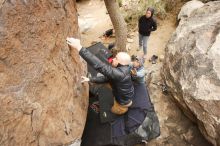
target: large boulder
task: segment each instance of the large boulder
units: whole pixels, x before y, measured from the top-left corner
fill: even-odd
[[[206,3],[203,7],[196,10],[188,17],[186,21],[178,26],[175,33],[172,36],[165,50],[166,53],[162,73],[172,95],[175,100],[189,118],[197,123],[203,135],[215,146],[220,146],[220,58],[220,1]]]
[[[190,17],[191,13],[195,10],[202,7],[203,5],[204,7],[204,3],[198,0],[193,0],[191,1],[190,1],[184,4],[181,9],[179,13],[177,18],[178,18],[179,21],[182,19]]]
[[[81,138],[85,122],[87,110],[88,92],[88,86],[80,83],[80,76],[86,74],[86,65],[79,56],[77,51],[73,49],[69,49],[65,40],[67,36],[78,36],[78,26],[75,1],[69,0],[47,0],[43,1],[29,0],[12,0],[8,1],[0,0],[0,146],[13,146],[17,145],[26,146],[37,146],[60,145],[69,144]]]

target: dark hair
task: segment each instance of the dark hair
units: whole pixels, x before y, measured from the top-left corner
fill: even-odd
[[[138,59],[136,55],[132,55],[131,57],[131,61],[139,60]]]
[[[154,12],[154,8],[150,7],[148,7],[146,12],[149,11],[151,11],[151,18],[153,16]]]
[[[143,57],[135,55],[133,55],[132,54],[131,59],[132,62],[136,61],[140,62],[139,63],[141,67],[144,63],[145,62]]]

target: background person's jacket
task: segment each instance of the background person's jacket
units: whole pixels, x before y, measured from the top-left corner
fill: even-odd
[[[132,79],[134,82],[134,83],[138,84],[145,83],[145,71],[144,66],[142,66],[136,69],[137,72],[136,75],[132,75]]]
[[[92,67],[96,70],[104,75],[105,76],[94,77],[90,78],[90,81],[93,82],[98,83],[102,83],[109,82],[112,88],[112,91],[115,98],[118,103],[122,105],[127,105],[131,101],[134,96],[134,89],[131,78],[130,73],[130,69],[129,65],[123,66],[125,65],[118,65],[117,69],[113,67],[109,64],[107,64],[98,59],[98,58],[86,49],[84,48],[82,48],[79,53],[82,58]]]
[[[157,28],[157,24],[155,19],[153,18],[154,10],[153,8],[148,8],[147,11],[151,11],[151,16],[152,17],[148,18],[144,15],[141,17],[140,18],[138,22],[139,32],[141,35],[146,36],[150,36],[151,32],[151,31],[155,31]]]

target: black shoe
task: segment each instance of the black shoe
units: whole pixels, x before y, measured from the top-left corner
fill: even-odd
[[[152,64],[156,64],[158,57],[159,56],[153,55],[150,60],[152,63]]]

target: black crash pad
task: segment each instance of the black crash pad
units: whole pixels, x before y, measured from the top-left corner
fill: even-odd
[[[89,101],[89,106],[88,110],[86,123],[82,137],[82,139],[81,146],[101,146],[111,144],[111,127],[110,123],[102,123],[100,122],[100,118],[99,113],[95,112],[91,107],[91,106],[93,103],[98,101],[98,99],[90,96]]]
[[[135,96],[133,100],[133,105],[130,107],[126,117],[118,117],[114,115],[110,112],[111,107],[113,104],[113,99],[111,90],[107,87],[103,86],[98,90],[98,96],[93,98],[90,94],[89,102],[89,106],[87,115],[87,119],[83,135],[82,140],[81,146],[94,146],[115,145],[128,146],[132,146],[141,142],[141,140],[149,140],[157,137],[160,133],[159,125],[159,121],[156,114],[154,110],[153,104],[151,103],[149,95],[145,85],[141,85],[139,86],[135,86]],[[107,59],[109,55],[109,52],[102,43],[97,43],[87,48],[101,60],[107,63]],[[114,123],[120,123],[122,120],[122,123],[128,125],[125,127],[131,130],[127,130],[126,134],[122,136],[117,136],[117,129],[126,130],[123,128],[114,127]],[[127,121],[123,123],[124,119],[130,120],[127,117],[131,117],[135,119],[139,118],[145,122],[138,124]],[[96,71],[88,65],[88,70],[92,76],[96,76],[98,72]],[[91,108],[94,103],[96,104],[99,103],[99,112],[93,111],[95,110]],[[147,116],[146,117],[141,114],[131,114],[137,111],[144,112],[143,114]]]
[[[105,86],[104,85],[101,89],[100,87],[99,93],[98,100],[99,98],[100,112],[100,119],[101,123],[111,122],[115,120],[115,119],[120,116],[117,115],[112,113],[111,110],[112,105],[113,107],[114,100],[113,96],[112,91],[111,89]]]
[[[104,100],[106,98],[110,98],[106,100],[112,100],[111,96],[106,95],[111,94],[109,88],[104,86],[100,87],[98,91],[98,96],[94,97],[90,96],[89,101],[89,105],[91,105],[95,102],[99,102],[100,110],[99,114],[96,112],[89,106],[86,123],[82,139],[82,143],[81,146],[100,146],[112,144],[113,145],[128,146],[132,146],[139,143],[143,140],[149,140],[155,138],[160,135],[159,122],[157,116],[154,110],[153,104],[151,102],[149,98],[148,92],[144,85],[135,86],[135,90],[136,92],[133,106],[129,108],[127,115],[132,118],[132,119],[127,118],[122,116],[115,118],[110,118],[110,121],[113,119],[116,121],[111,122],[107,122],[109,119],[101,118],[100,112],[102,113],[101,109],[101,105],[99,99]],[[118,132],[123,131],[125,127],[117,126],[113,123],[119,123],[119,125],[127,124],[125,125],[128,132],[124,131],[125,134],[119,135],[118,136]],[[142,123],[133,123],[132,120],[133,118],[137,119],[145,121]],[[138,114],[139,108],[141,108],[144,110],[141,110],[143,113]],[[128,120],[125,124],[124,120],[124,118]],[[146,118],[144,115],[144,111],[146,111]],[[110,104],[106,106],[110,109]],[[112,105],[114,101],[110,101]],[[104,123],[100,121],[104,119]],[[106,104],[109,101],[105,101]],[[134,112],[137,114],[132,114]],[[101,98],[102,95],[104,98]],[[109,117],[111,116],[106,116]]]
[[[95,44],[87,48],[87,49],[102,61],[107,64],[108,64],[108,60],[107,59],[112,56],[111,50],[110,52],[101,42],[99,42]],[[98,72],[95,70],[89,65],[88,66],[88,72],[91,73],[92,76],[96,76]]]

